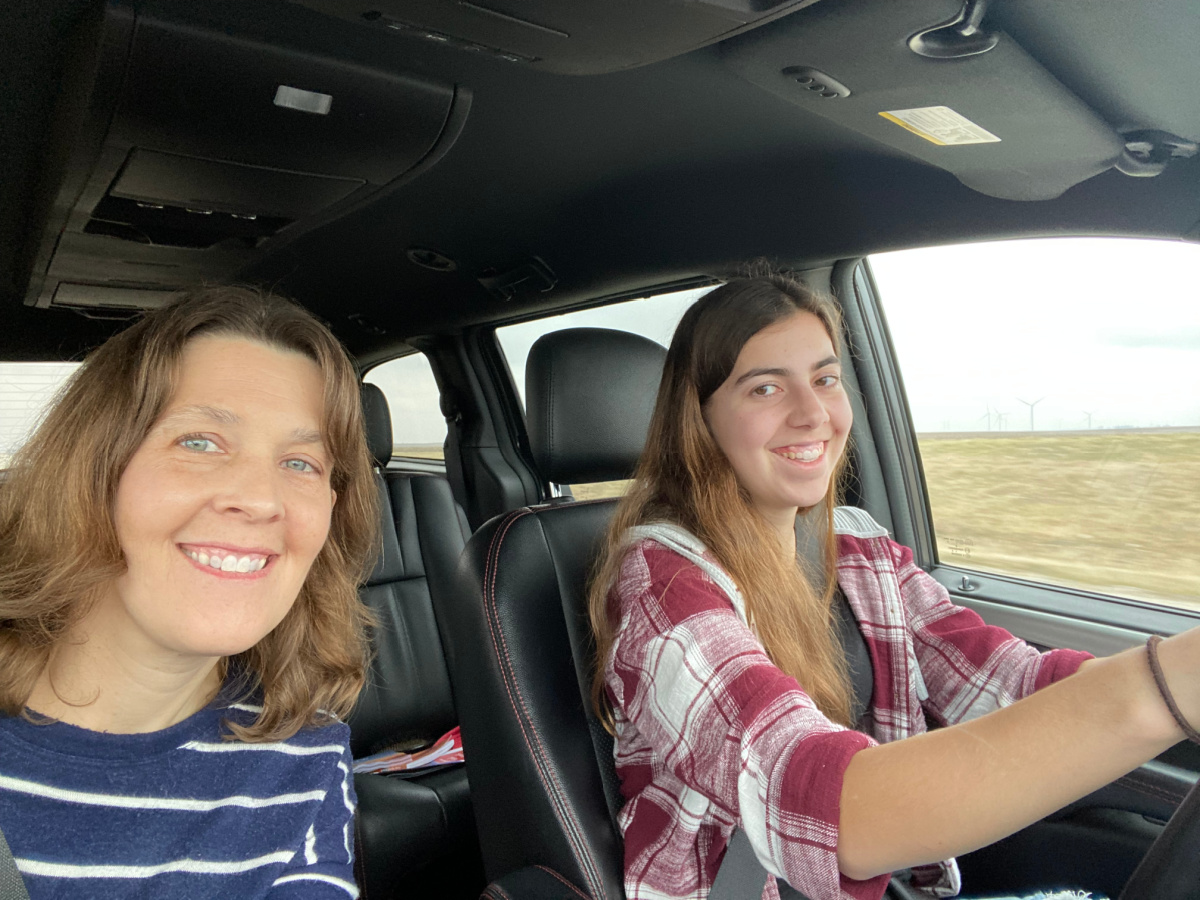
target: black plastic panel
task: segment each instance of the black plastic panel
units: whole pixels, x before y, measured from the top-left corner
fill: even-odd
[[[1091,891],[1115,899],[1131,873],[1163,827],[1137,813],[1114,809],[1090,808],[1040,822],[1008,838],[959,859],[965,893],[970,895],[1025,894],[1049,888]]]
[[[139,19],[126,85],[113,133],[131,145],[182,154],[385,184],[412,166],[431,149],[441,132],[453,100],[453,87],[399,74],[368,69],[210,31]],[[276,91],[282,85],[331,96],[329,114],[317,115],[274,105]]]
[[[87,109],[53,213],[42,236],[26,302],[44,307],[71,297],[70,305],[104,305],[104,298],[123,298],[116,306],[202,282],[233,281],[264,254],[354,208],[432,165],[460,132],[470,92],[401,72],[372,68],[253,39],[232,28],[218,29],[136,15],[128,0],[107,4],[104,26],[96,37],[104,51],[78,63],[92,71]]]
[[[596,74],[630,68],[666,59],[744,31],[816,2],[812,0],[614,0],[566,3],[556,0],[292,0],[310,8],[396,35],[430,41],[475,55],[567,74]]]

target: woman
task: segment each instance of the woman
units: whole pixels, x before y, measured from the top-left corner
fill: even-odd
[[[673,338],[637,478],[614,517],[590,596],[590,613],[599,651],[593,701],[616,735],[616,759],[626,803],[621,813],[628,898],[706,897],[735,827],[743,830],[762,865],[813,900],[881,897],[892,870],[915,866],[914,881],[938,897],[960,890],[953,856],[997,840],[1136,767],[1184,737],[1158,692],[1143,648],[1100,661],[1066,649],[1042,654],[959,607],[862,510],[834,509],[852,413],[841,377],[841,322],[833,304],[787,278],[769,276],[735,280],[707,294],[684,315]],[[1184,717],[1200,722],[1200,629],[1163,641],[1157,653]],[[797,559],[797,523],[806,511],[825,531],[825,563],[806,576]],[[762,896],[778,897],[773,877]],[[926,733],[928,721],[949,727]]]
[[[369,618],[356,593],[375,548],[378,515],[354,366],[330,332],[297,305],[246,289],[222,287],[194,291],[114,337],[89,356],[9,469],[0,497],[0,820],[31,897],[328,898],[357,896],[352,865],[354,796],[347,728],[342,722],[364,682]]]

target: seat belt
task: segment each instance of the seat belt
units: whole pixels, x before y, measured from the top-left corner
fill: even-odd
[[[773,878],[758,859],[747,835],[742,829],[735,829],[728,845],[709,894],[709,900],[761,900],[762,892],[769,878]],[[781,900],[808,900],[808,898],[785,882],[777,882]]]
[[[762,891],[768,878],[772,877],[758,859],[746,834],[742,829],[734,829],[709,895],[709,900],[761,900]],[[894,877],[889,883],[885,899],[902,900],[928,900],[928,896],[915,890],[904,881]],[[785,882],[776,880],[781,900],[809,900],[806,896]]]
[[[747,835],[743,829],[738,828],[733,831],[709,894],[709,900],[761,900],[763,889],[770,875],[758,859]]]
[[[0,900],[29,900],[29,896],[17,867],[12,853],[1,829],[0,832]]]
[[[447,479],[451,486],[451,491],[460,508],[465,508],[468,498],[464,469],[462,461],[461,439],[462,435],[461,422],[461,414],[446,415],[447,435],[443,445],[443,455]]]

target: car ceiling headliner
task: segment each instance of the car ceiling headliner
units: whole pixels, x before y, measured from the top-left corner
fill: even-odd
[[[228,3],[204,2],[204,15],[235,29],[354,60],[469,86],[474,96],[465,128],[455,145],[431,170],[386,197],[290,243],[242,275],[293,295],[326,319],[359,357],[374,358],[414,336],[529,315],[698,276],[729,274],[741,260],[761,255],[799,268],[872,251],[959,240],[1036,234],[1121,233],[1200,239],[1200,158],[1174,163],[1158,178],[1135,179],[1110,171],[1077,185],[1053,201],[1021,202],[990,198],[964,187],[951,175],[865,138],[757,88],[723,66],[716,46],[638,69],[593,76],[555,75],[354,27],[286,2]],[[25,228],[61,66],[61,35],[95,4],[80,0],[22,1],[7,22],[0,81],[8,87],[0,104],[0,306],[6,326],[0,338],[0,356],[12,359],[64,358],[77,354],[118,327],[63,311],[26,308],[12,248]],[[536,255],[560,278],[556,290],[507,303],[492,298],[474,279],[487,268],[505,270]],[[448,275],[420,269],[403,254],[412,245],[434,248],[458,261],[458,270]],[[376,334],[347,319],[355,313],[386,333]],[[1070,77],[1089,79],[1088,65],[1075,62]],[[1144,62],[1153,47],[1136,46],[1134,62]]]

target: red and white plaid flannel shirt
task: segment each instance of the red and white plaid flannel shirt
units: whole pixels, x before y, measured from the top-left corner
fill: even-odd
[[[702,899],[707,897],[734,827],[744,828],[763,866],[814,900],[879,900],[889,876],[858,882],[840,874],[837,862],[840,793],[845,768],[858,749],[926,732],[927,717],[941,724],[956,724],[1009,704],[1074,672],[1089,655],[1063,649],[1042,653],[951,602],[945,589],[913,563],[911,550],[888,539],[886,531],[861,510],[842,507],[835,512],[839,583],[862,629],[874,668],[873,698],[863,723],[870,735],[842,728],[823,716],[797,682],[773,666],[747,623],[736,587],[689,533],[669,525],[636,528],[609,603],[620,624],[606,667],[606,684],[617,722],[616,763],[626,802],[619,817],[625,841],[625,886],[628,900]],[[951,860],[923,871],[931,896],[951,896],[958,891],[957,869]],[[761,895],[766,900],[779,898],[772,878]]]

